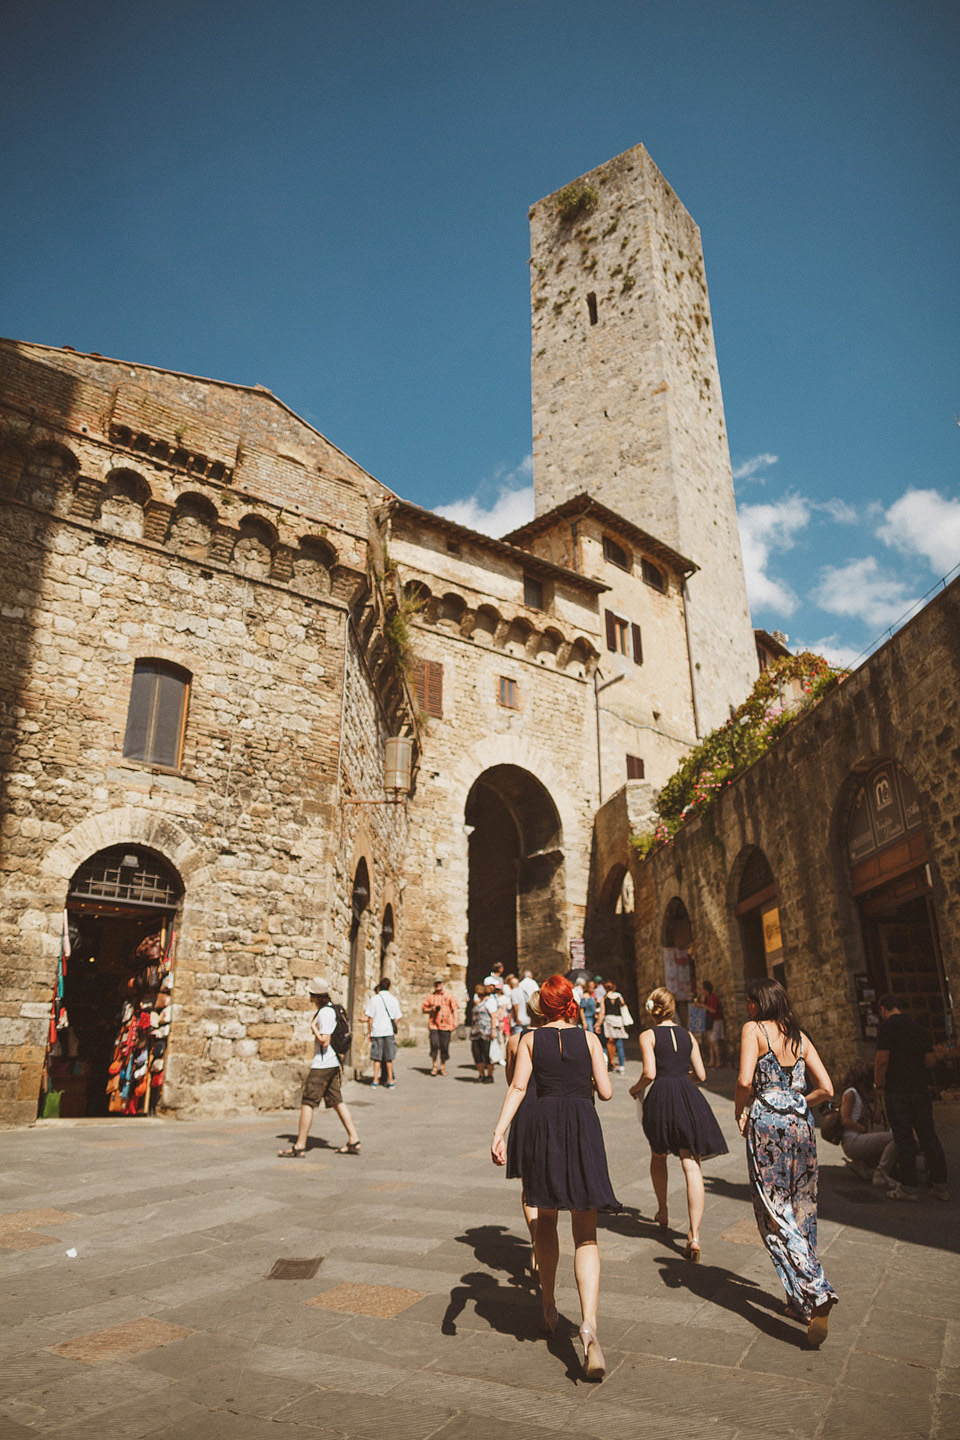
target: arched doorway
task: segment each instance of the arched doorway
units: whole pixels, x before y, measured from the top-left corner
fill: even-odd
[[[98,852],[76,870],[69,884],[39,1113],[67,1116],[140,1115],[154,1111],[161,1096],[173,982],[173,948],[183,885],[175,869],[156,852],[130,842]]]
[[[635,901],[633,880],[625,864],[617,863],[611,867],[600,890],[598,903],[588,912],[584,935],[586,950],[585,965],[592,975],[600,975],[615,982],[632,1003],[636,996],[635,927]]]
[[[876,1025],[875,999],[884,992],[896,994],[905,1010],[927,1026],[935,1043],[953,1035],[951,1002],[944,975],[930,881],[919,797],[911,775],[893,761],[882,761],[857,781],[845,834],[851,891],[859,911],[868,974],[856,977],[863,1038],[872,1038]]]
[[[566,948],[564,865],[560,819],[548,790],[529,772],[514,765],[498,765],[487,770],[473,783],[464,809],[469,835],[468,926],[468,989],[485,976],[496,961],[502,961],[506,974],[530,968],[538,979],[569,966]]]
[[[763,851],[755,847],[748,852],[742,864],[735,909],[740,932],[744,985],[755,979],[770,978],[777,980],[786,987],[787,979],[783,956],[777,888],[771,868]]]
[[[352,1029],[353,1025],[358,982],[358,968],[363,958],[365,927],[365,915],[369,908],[371,891],[369,873],[366,861],[361,857],[356,869],[352,889],[349,969],[348,975],[347,1012]],[[362,984],[365,977],[359,977]]]
[[[685,1024],[687,1019],[687,1005],[693,994],[696,984],[693,931],[688,912],[681,898],[675,895],[667,904],[662,929],[662,939],[664,970],[664,984],[673,994],[677,1002],[681,1021]]]

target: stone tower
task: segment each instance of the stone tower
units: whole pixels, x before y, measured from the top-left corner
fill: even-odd
[[[727,718],[730,705],[741,702],[757,675],[757,660],[748,606],[727,439],[699,229],[640,144],[535,204],[530,213],[533,351],[532,370],[535,499],[538,516],[584,491],[696,562],[699,569],[687,584],[688,639],[699,732],[704,733]]]

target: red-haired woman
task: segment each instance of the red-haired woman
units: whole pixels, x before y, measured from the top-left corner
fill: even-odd
[[[594,1105],[593,1088],[603,1101],[612,1098],[613,1090],[601,1041],[578,1026],[579,1011],[569,980],[554,974],[540,986],[540,1007],[544,1017],[542,1028],[520,1039],[514,1074],[495,1129],[491,1149],[494,1164],[506,1164],[505,1133],[526,1094],[532,1076],[536,1092],[526,1106],[519,1162],[527,1204],[538,1209],[535,1246],[541,1285],[544,1331],[555,1334],[558,1320],[554,1289],[559,1255],[557,1231],[558,1210],[570,1210],[575,1253],[574,1268],[582,1316],[580,1331],[586,1378],[601,1380],[606,1367],[597,1337],[600,1264],[596,1230],[597,1209],[620,1209],[610,1183],[601,1128]]]

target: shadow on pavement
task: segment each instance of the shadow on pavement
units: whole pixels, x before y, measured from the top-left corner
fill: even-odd
[[[749,1320],[758,1330],[772,1338],[802,1349],[807,1348],[805,1331],[796,1324],[777,1317],[784,1301],[774,1299],[754,1281],[722,1267],[705,1264],[693,1264],[679,1256],[654,1256],[654,1262],[660,1266],[663,1283],[667,1288],[687,1290],[701,1299]]]

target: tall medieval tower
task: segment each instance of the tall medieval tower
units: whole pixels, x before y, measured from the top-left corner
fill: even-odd
[[[747,599],[725,423],[699,229],[640,144],[537,203],[530,211],[533,350],[532,375],[535,504],[538,516],[584,491],[695,562],[699,568],[687,585],[688,643],[700,734],[721,723],[749,691],[758,669]]]

